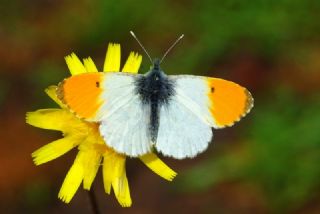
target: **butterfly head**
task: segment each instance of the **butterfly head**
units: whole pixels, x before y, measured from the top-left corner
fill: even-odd
[[[153,61],[153,63],[149,72],[147,72],[151,75],[149,76],[155,76],[153,77],[157,79],[160,78],[164,77],[166,76],[164,72],[161,68],[160,66],[161,62],[162,61],[158,58],[155,58]]]
[[[153,65],[152,70],[159,71],[161,70],[160,65],[161,62],[159,58],[155,58],[153,61]]]
[[[152,66],[151,65],[150,70],[144,75],[150,80],[150,84],[152,81],[152,84],[156,82],[157,82],[162,79],[166,76],[164,72],[161,68],[160,66],[161,62],[159,58],[155,58],[153,61]]]

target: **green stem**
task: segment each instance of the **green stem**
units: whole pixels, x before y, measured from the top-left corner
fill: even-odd
[[[90,190],[89,192],[88,190],[88,194],[90,201],[92,212],[94,214],[100,214],[99,208],[98,206],[97,199],[95,193],[93,185]]]

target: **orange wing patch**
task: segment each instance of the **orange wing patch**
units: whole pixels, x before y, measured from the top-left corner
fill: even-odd
[[[209,87],[208,95],[210,102],[210,111],[216,122],[217,128],[222,128],[226,126],[231,126],[238,121],[250,111],[253,106],[253,99],[249,91],[245,88],[233,82],[217,78],[208,78],[207,82]]]
[[[57,92],[58,98],[64,102],[75,114],[81,118],[89,119],[94,119],[95,116],[102,103],[100,96],[103,89],[100,87],[102,86],[103,74],[98,72],[93,73],[86,73],[78,75],[72,76],[68,78],[63,81],[58,85]]]

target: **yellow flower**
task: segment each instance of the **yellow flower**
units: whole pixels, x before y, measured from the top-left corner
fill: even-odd
[[[52,142],[44,146],[32,153],[33,160],[36,165],[42,164],[57,158],[74,148],[78,147],[79,151],[73,164],[66,176],[64,180],[58,196],[64,202],[69,203],[79,187],[83,182],[83,188],[89,191],[100,165],[102,165],[103,179],[105,192],[110,194],[112,188],[119,203],[124,207],[128,207],[132,204],[130,193],[125,167],[126,156],[117,153],[106,145],[99,132],[97,123],[87,122],[78,118],[73,114],[69,110],[57,97],[56,92],[56,86],[51,86],[45,91],[61,108],[42,109],[32,112],[28,112],[26,116],[26,123],[40,128],[61,131],[64,137],[58,140]],[[177,174],[166,165],[153,153],[150,153],[139,157],[142,162],[154,172],[165,179],[171,181]],[[65,58],[69,69],[72,75],[75,75],[88,72],[99,72],[91,58],[84,59],[82,63],[76,55],[73,53]],[[120,44],[109,44],[104,65],[103,72],[120,71]],[[142,59],[141,55],[131,52],[121,72],[126,72],[137,73],[141,63]]]

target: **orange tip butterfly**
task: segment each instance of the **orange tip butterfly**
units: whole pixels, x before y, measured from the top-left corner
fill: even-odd
[[[99,131],[106,144],[118,152],[132,157],[136,157],[151,152],[153,148],[164,155],[179,159],[191,158],[206,150],[213,137],[212,127],[216,129],[231,126],[249,112],[253,106],[253,98],[247,89],[233,82],[217,78],[188,75],[166,75],[159,65],[169,51],[183,36],[183,35],[168,49],[162,60],[154,59],[152,68],[145,74],[136,74],[120,72],[111,72],[105,73],[101,72],[80,74],[68,78],[60,82],[57,91],[58,97],[79,117],[87,121],[99,123]],[[135,35],[131,32],[141,46],[145,50]]]

